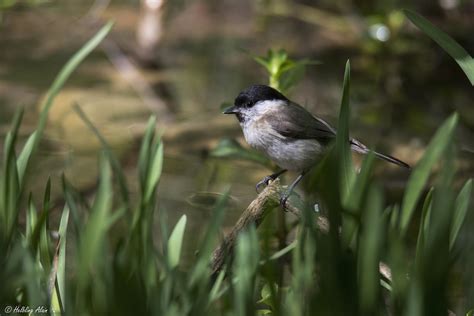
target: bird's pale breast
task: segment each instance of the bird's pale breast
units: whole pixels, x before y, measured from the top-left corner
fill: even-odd
[[[308,169],[318,162],[321,158],[323,151],[323,147],[317,140],[311,139],[301,139],[289,138],[282,135],[275,131],[267,121],[261,117],[258,117],[247,121],[242,124],[244,135],[246,140],[249,145],[265,154],[270,159],[282,168],[290,170],[300,171]]]

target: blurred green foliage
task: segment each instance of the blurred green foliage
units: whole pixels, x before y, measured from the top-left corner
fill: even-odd
[[[5,10],[13,8],[16,6],[27,6],[32,7],[44,4],[49,2],[51,0],[0,0],[0,12],[1,14],[1,10]]]
[[[301,80],[304,75],[306,66],[318,64],[319,62],[307,59],[299,60],[297,61],[289,58],[287,52],[281,49],[277,51],[270,49],[266,56],[253,56],[254,60],[265,68],[269,76],[269,86],[270,86],[284,93],[285,93],[300,80]]]
[[[316,213],[312,204],[300,208],[301,220],[295,231],[296,240],[282,250],[275,250],[269,242],[260,243],[261,237],[252,224],[238,237],[233,262],[229,262],[216,278],[212,278],[209,266],[212,252],[217,242],[225,208],[226,194],[218,200],[192,267],[181,269],[181,256],[187,220],[184,215],[171,230],[168,226],[165,211],[157,208],[156,189],[159,183],[163,164],[163,144],[155,130],[155,118],[150,119],[141,146],[137,165],[139,187],[138,200],[132,204],[127,183],[121,180],[119,164],[105,142],[99,161],[100,168],[99,181],[93,202],[90,206],[63,176],[62,184],[65,203],[57,233],[49,224],[51,183],[47,181],[39,212],[30,196],[26,205],[26,222],[23,228],[19,223],[19,211],[24,208],[22,201],[27,191],[24,180],[25,171],[41,137],[48,111],[56,94],[77,65],[97,46],[111,28],[109,23],[74,56],[61,72],[50,90],[38,127],[17,156],[16,143],[23,113],[18,113],[6,138],[0,180],[0,306],[4,311],[7,306],[47,307],[51,314],[89,315],[120,314],[187,315],[257,314],[294,315],[446,315],[451,305],[448,299],[450,274],[458,251],[467,251],[458,236],[470,205],[472,182],[468,180],[460,191],[454,189],[456,149],[453,142],[458,116],[453,113],[438,130],[420,162],[413,169],[402,200],[386,204],[381,185],[372,179],[373,155],[367,156],[359,173],[353,170],[348,140],[350,111],[350,63],[346,65],[336,143],[310,176],[310,190],[320,193],[320,212]],[[281,51],[259,59],[280,89],[289,88],[291,84],[281,86],[283,75],[307,63],[290,62],[285,53]],[[414,225],[413,216],[421,200],[423,205],[416,249],[411,249],[407,234],[409,227]],[[214,155],[248,158],[235,143],[228,142],[215,150]],[[440,166],[434,187],[428,190],[425,185],[436,163]],[[329,231],[323,231],[315,224],[323,213],[329,221]],[[161,237],[156,242],[153,225],[155,215],[159,216]],[[76,109],[86,124],[102,139],[99,133],[81,110]],[[285,266],[285,278],[278,279],[275,272]],[[118,241],[111,238],[112,231],[121,231]],[[461,307],[464,313],[472,313],[472,305]],[[380,272],[380,265],[390,268],[390,274]],[[114,178],[119,180],[119,190],[114,190]],[[474,265],[474,256],[471,252],[468,259]],[[250,160],[262,162],[251,155]]]

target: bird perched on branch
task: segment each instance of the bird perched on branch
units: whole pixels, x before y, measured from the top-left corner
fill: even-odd
[[[244,134],[245,139],[250,146],[264,153],[267,157],[283,169],[266,177],[256,184],[257,193],[260,188],[289,170],[299,172],[298,176],[290,186],[285,194],[281,197],[280,204],[284,207],[291,192],[311,167],[318,163],[324,154],[329,144],[335,139],[337,131],[321,118],[314,116],[303,107],[287,98],[277,90],[265,85],[252,85],[240,93],[236,98],[233,106],[226,109],[223,113],[236,115]],[[411,168],[408,164],[394,157],[376,152],[374,152],[375,156],[381,159],[405,168]],[[362,143],[354,139],[349,139],[351,150],[361,154],[366,154],[371,151]]]

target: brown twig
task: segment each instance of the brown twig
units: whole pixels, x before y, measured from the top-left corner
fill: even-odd
[[[258,227],[266,215],[279,204],[279,200],[281,188],[279,185],[279,180],[276,180],[268,185],[247,208],[242,214],[230,233],[226,236],[219,246],[215,249],[212,255],[211,267],[212,271],[212,276],[216,277],[223,266],[228,255],[232,256],[238,234],[252,224],[254,224]]]
[[[269,184],[250,204],[242,214],[237,222],[234,226],[231,231],[214,251],[212,255],[211,264],[212,278],[215,279],[223,267],[227,259],[231,261],[233,254],[233,250],[235,246],[239,233],[246,229],[249,225],[254,224],[257,228],[269,212],[279,205],[280,198],[285,189],[280,184],[278,179]],[[329,223],[326,217],[320,215],[317,218],[317,227],[321,233],[329,233]],[[380,262],[379,267],[380,274],[390,281],[392,280],[391,269],[387,264]],[[299,218],[301,217],[301,210],[293,204],[289,198],[286,205],[286,210]]]
[[[237,222],[230,232],[212,254],[211,265],[212,276],[215,278],[223,266],[228,256],[232,257],[234,247],[236,243],[239,233],[244,230],[250,225],[253,224],[258,227],[269,212],[279,205],[280,198],[285,189],[284,187],[280,186],[280,181],[277,179],[269,184],[250,204],[242,214]],[[300,218],[301,214],[299,208],[292,204],[291,199],[288,199],[285,210]],[[319,215],[317,225],[322,232],[328,232],[329,226],[326,218]]]

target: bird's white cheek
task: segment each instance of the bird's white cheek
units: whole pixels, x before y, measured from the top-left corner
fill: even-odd
[[[241,124],[244,136],[245,139],[247,143],[253,147],[255,146],[256,140],[256,134],[255,136],[256,131],[252,124],[248,124],[248,121],[247,123],[243,123]]]

